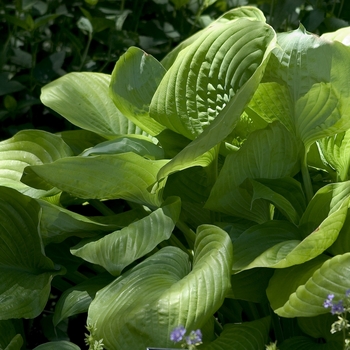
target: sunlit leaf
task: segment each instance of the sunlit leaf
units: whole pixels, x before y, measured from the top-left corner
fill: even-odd
[[[220,307],[230,287],[230,277],[232,257],[232,248],[230,239],[224,231],[214,226],[204,225],[197,231],[193,268],[191,272],[188,255],[176,247],[165,247],[127,272],[97,293],[96,297],[90,305],[87,322],[95,325],[97,329],[94,335],[95,340],[103,338],[106,346],[110,349],[129,349],[142,350],[146,347],[169,347],[173,345],[169,338],[170,332],[181,323],[188,329],[195,329],[200,328],[211,318],[213,313]]]

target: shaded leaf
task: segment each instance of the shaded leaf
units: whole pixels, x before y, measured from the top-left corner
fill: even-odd
[[[45,343],[38,346],[33,349],[34,350],[80,350],[80,347],[73,343],[66,341],[62,340],[64,341],[57,341]]]
[[[119,275],[124,268],[136,260],[142,257],[153,250],[160,242],[170,238],[172,232],[179,217],[181,208],[181,203],[179,197],[170,197],[163,203],[161,207],[145,217],[133,223],[119,231],[111,233],[96,241],[83,241],[71,249],[72,254],[92,263],[101,265],[110,273],[115,276]]]

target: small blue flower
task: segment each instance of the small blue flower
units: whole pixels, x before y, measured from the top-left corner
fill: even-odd
[[[334,315],[335,314],[340,314],[344,312],[345,310],[344,306],[343,305],[343,301],[341,300],[337,303],[332,305],[331,313]]]
[[[170,340],[176,343],[181,341],[183,338],[186,332],[186,328],[185,330],[184,326],[180,325],[173,330],[170,335]]]
[[[191,331],[190,335],[186,337],[186,341],[187,345],[198,345],[202,343],[202,334],[200,330],[199,329],[195,331]]]
[[[333,307],[333,303],[332,301],[334,297],[334,294],[329,294],[327,298],[324,302],[323,306],[326,308]]]

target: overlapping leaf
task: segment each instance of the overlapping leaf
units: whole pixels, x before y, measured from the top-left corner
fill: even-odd
[[[288,269],[277,270],[271,280],[267,292],[268,297],[272,307],[277,314],[283,317],[305,317],[316,316],[330,311],[323,307],[323,303],[329,294],[335,294],[334,300],[339,300],[343,299],[347,290],[350,289],[350,253],[346,253],[332,258],[323,255],[300,266],[295,266]]]
[[[20,181],[24,168],[31,165],[50,163],[58,159],[73,155],[72,151],[60,137],[44,131],[36,130],[27,130],[19,132],[11,138],[4,141],[0,142],[0,185],[13,188],[32,197],[36,198],[46,195],[46,191],[35,190],[29,187]]]
[[[32,187],[38,188],[50,189],[56,187],[71,194],[80,198],[91,199],[110,199],[119,198],[129,200],[138,203],[158,207],[161,203],[161,185],[155,193],[150,193],[148,189],[156,180],[156,175],[160,168],[168,161],[164,160],[151,161],[133,153],[122,153],[124,154],[104,155],[99,155],[88,157],[68,157],[49,164],[27,167],[25,170],[21,180]]]
[[[171,68],[167,72],[153,98],[151,105],[150,115],[164,125],[178,133],[195,140],[191,143],[165,166],[158,175],[159,180],[171,173],[192,166],[193,161],[226,138],[232,131],[239,119],[245,107],[254,93],[261,79],[270,53],[275,44],[275,32],[263,22],[244,19],[234,21],[220,24],[208,35],[201,36],[180,52]]]
[[[143,134],[142,130],[125,117],[115,106],[108,94],[108,89],[111,76],[106,74],[86,72],[81,72],[77,73],[70,73],[44,86],[42,90],[41,99],[42,103],[55,111],[74,124],[82,128],[96,133],[102,136],[109,137],[122,134]]]
[[[172,232],[179,217],[181,208],[181,203],[179,197],[170,197],[165,201],[161,207],[145,217],[133,223],[119,231],[114,232],[94,241],[82,242],[71,249],[72,254],[92,263],[101,265],[110,273],[115,276],[119,275],[124,268],[136,260],[142,257],[151,251],[161,242],[170,238]]]
[[[264,129],[253,132],[248,139],[238,151],[227,156],[223,167],[216,182],[206,205],[207,208],[258,222],[264,222],[270,218],[270,214],[269,203],[262,199],[255,199],[253,202],[253,195],[246,189],[240,186],[246,178],[256,179],[261,178],[272,179],[276,179],[295,175],[298,169],[299,148],[294,137],[279,123],[273,123]]]
[[[38,230],[40,208],[36,201],[12,189],[0,186],[0,271],[2,283],[0,285],[0,319],[4,320],[12,318],[33,318],[40,314],[45,307],[50,291],[50,283],[53,277],[61,272],[59,267],[56,267],[52,261],[45,256],[40,236]]]
[[[12,350],[20,350],[23,344],[23,339],[16,329],[16,320],[1,320],[0,323],[0,347],[1,349]]]
[[[214,226],[204,225],[198,231],[195,246],[195,253],[192,272],[191,272],[187,254],[175,247],[164,248],[141,263],[98,292],[89,309],[88,316],[88,323],[95,324],[97,329],[94,335],[96,340],[103,338],[107,347],[111,349],[143,349],[147,347],[167,347],[172,345],[169,338],[170,332],[181,323],[188,329],[196,329],[201,327],[207,322],[222,303],[230,286],[230,276],[232,257],[232,248],[230,239],[224,231]]]
[[[156,135],[166,128],[153,119],[149,117],[149,105],[156,90],[166,71],[162,65],[152,56],[140,49],[135,47],[130,47],[118,60],[112,73],[109,90],[111,98],[119,110],[130,120],[146,132],[152,135]]]

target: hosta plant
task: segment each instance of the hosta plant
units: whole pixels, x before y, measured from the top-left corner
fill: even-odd
[[[76,130],[54,134],[37,130],[25,130],[0,143],[0,239],[0,268],[2,279],[0,290],[0,347],[10,349],[26,348],[28,319],[41,319],[46,342],[35,349],[79,349],[70,339],[69,326],[85,313],[87,329],[81,331],[80,338],[92,348],[144,350],[148,347],[182,347],[171,340],[170,333],[180,325],[187,330],[200,330],[203,335],[199,349],[212,350],[246,349],[257,350],[276,343],[279,349],[341,349],[343,336],[329,332],[334,318],[322,304],[330,293],[340,300],[350,288],[350,220],[348,216],[350,196],[349,166],[350,152],[350,27],[316,37],[301,26],[295,31],[277,34],[265,21],[263,14],[251,6],[229,11],[200,32],[183,42],[160,62],[136,47],[131,47],[119,58],[111,75],[96,73],[70,73],[45,86],[41,96],[41,102],[77,126]]]

